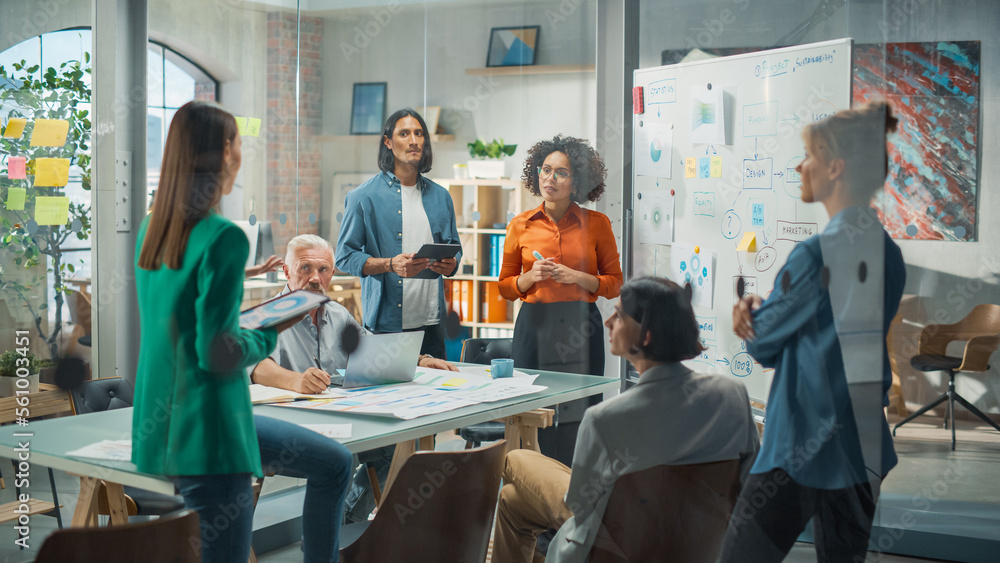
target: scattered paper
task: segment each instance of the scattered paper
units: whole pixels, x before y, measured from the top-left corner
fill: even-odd
[[[660,177],[667,179],[671,178],[673,125],[668,123],[654,123],[646,121],[643,125],[635,130],[635,175]]]
[[[717,144],[726,145],[725,128],[725,115],[722,89],[717,87],[709,90],[707,86],[694,86],[691,90],[691,127],[688,140],[692,143]]]
[[[132,442],[130,438],[120,440],[104,440],[90,444],[66,454],[68,456],[117,461],[131,461]]]
[[[8,179],[14,180],[15,179],[26,179],[26,157],[20,157],[10,156],[7,163],[8,167]]]
[[[671,249],[671,279],[681,285],[690,282],[693,292],[693,303],[711,309],[713,305],[714,291],[714,271],[715,253],[702,248],[697,251],[694,246],[682,243],[674,243]]]
[[[6,205],[7,209],[12,211],[23,210],[24,208],[26,197],[26,188],[16,188],[12,187],[8,189]]]
[[[37,158],[35,161],[35,177],[34,186],[39,187],[60,187],[65,186],[68,182],[69,164],[69,159],[63,158]]]
[[[35,198],[35,222],[39,225],[64,225],[68,222],[69,210],[69,198],[65,196],[40,196]]]
[[[30,146],[61,147],[66,143],[69,127],[68,121],[56,119],[37,119],[34,123],[34,127],[31,138]]]
[[[248,118],[244,117],[234,117],[237,125],[239,135],[243,136],[247,135],[247,126]]]
[[[669,245],[673,240],[673,229],[674,207],[675,198],[666,191],[643,191],[638,201],[636,217],[637,239],[639,243]]]
[[[253,137],[258,137],[260,132],[261,124],[261,118],[248,118],[246,126],[246,134]]]
[[[3,137],[10,138],[20,138],[28,121],[24,118],[10,118],[3,134]]]
[[[266,386],[258,384],[251,384],[249,387],[252,404],[267,404],[293,401],[303,399],[318,400],[336,398],[346,396],[345,392],[339,389],[328,389],[322,393],[312,394],[305,394],[279,388]]]
[[[352,424],[348,423],[349,424],[301,424],[302,427],[315,432],[332,439],[346,439],[351,437],[352,431]]]
[[[756,233],[752,231],[749,231],[744,233],[743,237],[740,242],[737,250],[741,252],[756,252],[756,248],[755,239]]]

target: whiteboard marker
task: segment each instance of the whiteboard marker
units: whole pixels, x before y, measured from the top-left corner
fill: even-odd
[[[542,257],[541,253],[536,250],[532,252],[532,255],[538,260],[544,260],[543,255]]]

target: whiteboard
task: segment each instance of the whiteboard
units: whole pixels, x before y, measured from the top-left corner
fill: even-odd
[[[696,371],[728,374],[742,379],[752,397],[766,399],[772,375],[747,354],[744,343],[732,333],[731,319],[738,278],[743,278],[747,293],[769,296],[778,272],[796,243],[818,233],[829,220],[821,204],[800,202],[801,179],[795,168],[804,156],[803,127],[851,106],[851,38],[634,71],[634,86],[643,87],[643,113],[633,115],[633,259],[631,276],[654,275],[682,283],[690,281],[695,290],[694,308],[707,351],[687,364]],[[739,251],[741,241],[749,234],[755,239],[752,251]]]

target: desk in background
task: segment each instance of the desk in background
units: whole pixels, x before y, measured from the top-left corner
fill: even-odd
[[[254,407],[254,413],[299,424],[352,424],[352,437],[338,441],[355,453],[399,443],[411,444],[416,440],[442,432],[491,420],[505,418],[546,406],[611,391],[619,387],[618,379],[571,374],[525,370],[539,375],[536,384],[548,387],[544,391],[491,403],[485,403],[406,421],[392,418],[264,405]],[[73,527],[97,523],[97,491],[102,480],[108,483],[109,504],[112,524],[127,523],[122,484],[165,494],[174,494],[174,484],[165,477],[140,473],[132,463],[68,457],[65,453],[102,440],[130,439],[132,410],[128,408],[35,422],[27,428],[33,433],[30,446],[32,466],[44,466],[81,475],[80,497],[72,521]],[[20,427],[0,427],[0,457],[15,458],[18,441],[13,435]],[[392,466],[398,470],[412,446],[401,448],[404,452],[399,460],[394,459]]]

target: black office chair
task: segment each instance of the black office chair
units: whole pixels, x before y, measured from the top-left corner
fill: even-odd
[[[512,357],[512,338],[481,338],[464,340],[460,358],[460,362],[489,365],[492,359]],[[459,436],[466,441],[466,449],[478,448],[482,443],[499,440],[505,438],[505,426],[503,422],[490,421],[465,427],[459,429]]]
[[[86,381],[73,390],[72,395],[77,415],[129,407],[132,406],[134,391],[130,383],[119,376]],[[179,496],[166,495],[128,486],[124,486],[129,515],[148,516],[161,516],[184,508],[183,499]],[[129,499],[135,503],[134,513]]]

